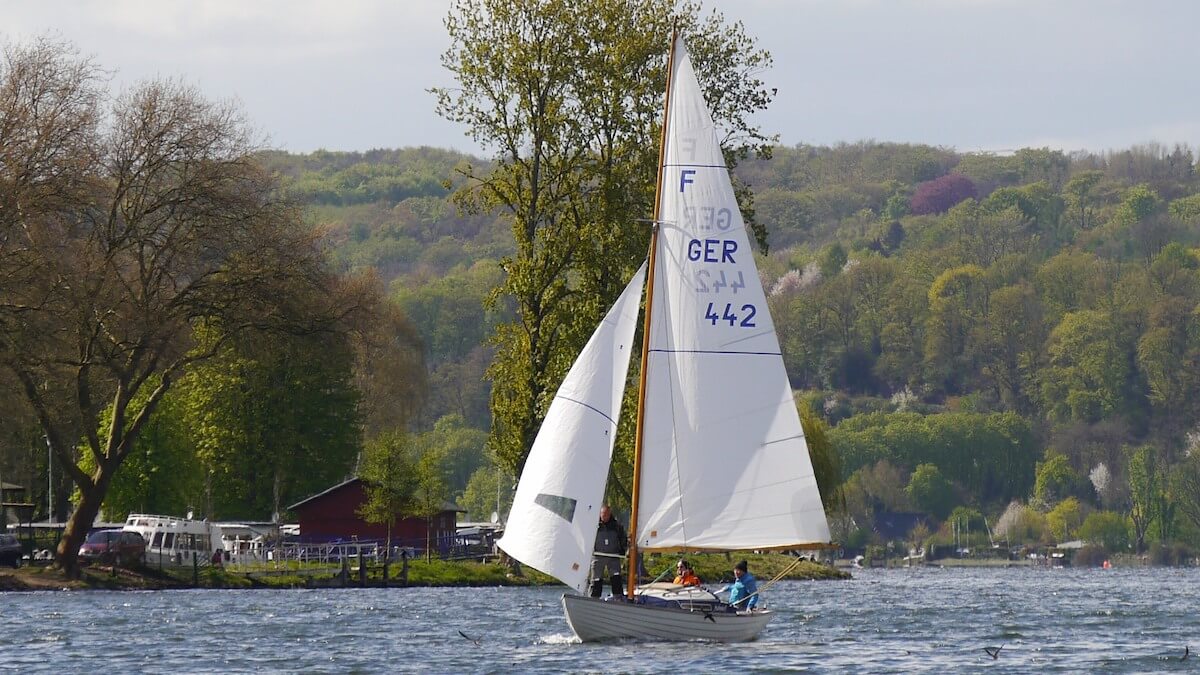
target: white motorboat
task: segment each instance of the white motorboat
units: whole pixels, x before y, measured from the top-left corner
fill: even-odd
[[[145,562],[150,566],[192,565],[194,561],[198,563],[209,563],[217,550],[223,551],[221,528],[215,524],[204,520],[149,514],[129,514],[122,529],[139,533],[147,542]]]

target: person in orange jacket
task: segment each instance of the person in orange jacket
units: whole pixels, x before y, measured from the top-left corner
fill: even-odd
[[[684,559],[680,559],[677,564],[677,575],[674,580],[674,584],[689,586],[700,586],[702,582],[696,574],[689,563]]]

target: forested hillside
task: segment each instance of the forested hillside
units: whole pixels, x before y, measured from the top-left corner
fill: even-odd
[[[829,439],[841,459],[849,518],[837,520],[841,541],[868,543],[877,513],[908,510],[932,514],[932,531],[949,518],[980,532],[1020,520],[1028,540],[1075,538],[1091,516],[1093,527],[1113,513],[1130,526],[1126,542],[1196,540],[1200,506],[1197,412],[1200,342],[1200,189],[1190,148],[1146,146],[1101,155],[1025,149],[1009,155],[965,154],[927,146],[863,143],[830,147],[778,147],[771,159],[744,161],[737,173],[753,189],[755,216],[769,231],[770,252],[760,260],[794,388],[830,424]],[[432,384],[425,425],[449,414],[478,430],[487,430],[487,338],[500,310],[484,310],[484,300],[499,280],[498,257],[508,252],[506,223],[485,215],[463,216],[448,200],[454,164],[479,160],[427,149],[363,154],[271,155],[269,159],[330,235],[331,254],[343,268],[375,267],[422,336]],[[468,502],[480,516],[494,508],[497,469],[485,464]]]

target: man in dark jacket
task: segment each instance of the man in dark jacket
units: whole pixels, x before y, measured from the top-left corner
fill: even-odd
[[[592,582],[590,590],[591,597],[600,597],[603,588],[604,574],[608,573],[613,597],[623,596],[624,592],[621,574],[621,559],[625,555],[627,543],[627,535],[624,528],[612,515],[609,505],[605,504],[601,506],[592,564]]]

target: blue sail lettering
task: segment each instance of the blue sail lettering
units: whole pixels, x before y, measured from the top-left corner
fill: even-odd
[[[707,239],[702,240],[693,239],[688,242],[688,259],[693,262],[718,263],[736,263],[733,255],[737,250],[737,242],[733,240]]]
[[[680,178],[680,192],[683,193],[685,185],[694,183],[695,181],[691,177],[698,173],[693,169],[685,169],[681,171]]]

